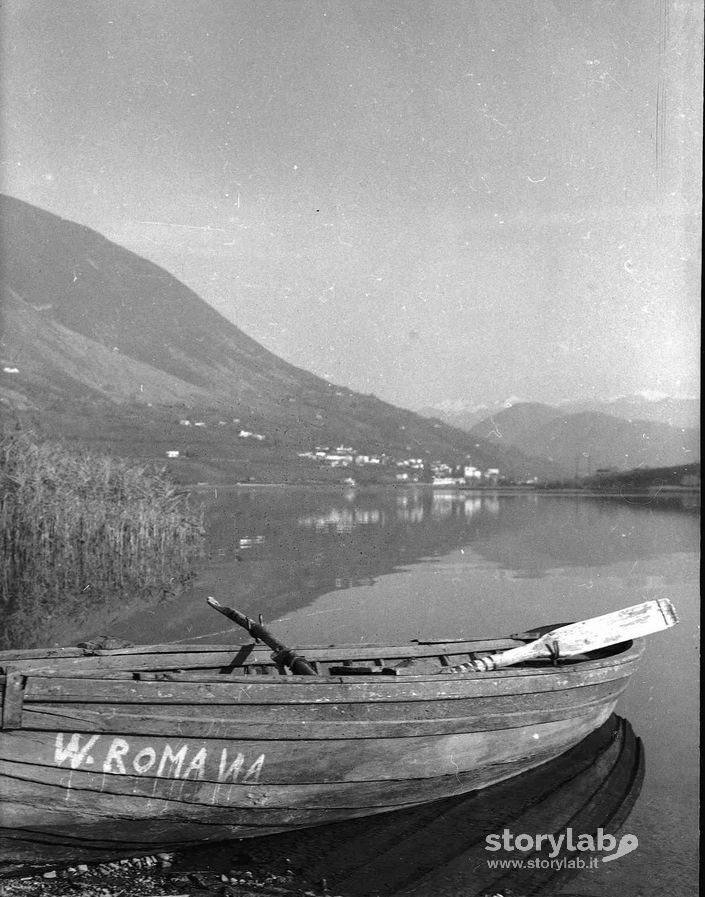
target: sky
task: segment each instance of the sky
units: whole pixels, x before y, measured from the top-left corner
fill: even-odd
[[[250,336],[284,359],[342,385],[413,409],[449,403],[487,404],[513,397],[542,402],[603,398],[637,392],[695,395],[699,392],[702,97],[702,3],[689,0],[66,0],[4,0],[0,6],[2,41],[0,190],[87,226],[166,268]]]

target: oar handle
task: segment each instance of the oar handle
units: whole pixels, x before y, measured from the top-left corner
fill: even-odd
[[[475,658],[473,662],[474,669],[480,672],[489,671],[533,660],[547,659],[545,660],[558,659],[559,655],[559,649],[556,643],[542,637],[534,642],[496,654]]]
[[[242,613],[232,608],[220,604],[215,598],[207,596],[207,604],[249,632],[252,636],[268,645],[274,652],[272,656],[276,664],[287,666],[297,675],[317,675],[316,671],[309,665],[305,659],[297,655],[293,650],[277,640],[262,624],[256,622]]]
[[[538,640],[528,644],[496,654],[476,657],[470,661],[444,669],[442,672],[447,673],[474,672],[486,672],[524,662],[543,658],[550,659],[558,656],[558,650],[542,640]]]

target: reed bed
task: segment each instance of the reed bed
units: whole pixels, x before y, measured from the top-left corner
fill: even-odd
[[[73,617],[107,599],[159,597],[177,594],[192,577],[193,564],[202,549],[203,515],[190,507],[186,496],[161,472],[144,465],[87,452],[75,453],[57,444],[40,442],[31,435],[17,434],[0,440],[0,605],[5,621],[0,639],[2,647],[29,647],[39,623],[59,614]]]

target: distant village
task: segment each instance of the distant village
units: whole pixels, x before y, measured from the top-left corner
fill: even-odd
[[[500,468],[480,468],[471,464],[453,465],[440,460],[434,461],[418,457],[406,457],[400,458],[384,453],[369,453],[351,446],[342,444],[337,446],[316,445],[314,449],[298,452],[298,457],[332,468],[349,469],[350,474],[343,481],[350,484],[356,483],[354,472],[364,470],[370,473],[385,471],[388,479],[391,471],[393,480],[400,483],[428,483],[440,486],[468,485],[473,486],[496,486],[502,482]],[[235,437],[244,440],[264,441],[268,437],[264,434],[239,427]],[[204,428],[209,426],[208,422],[201,420],[179,419],[179,425],[186,427]],[[239,418],[232,421],[218,420],[216,426],[239,425]],[[180,450],[173,449],[166,452],[168,458],[175,459],[180,457]]]
[[[349,468],[368,468],[391,467],[395,469],[394,477],[397,482],[424,482],[436,485],[497,485],[500,480],[500,470],[496,468],[481,469],[471,465],[453,466],[441,461],[430,462],[419,457],[396,458],[383,454],[367,454],[357,451],[351,446],[340,445],[334,448],[327,446],[316,446],[314,451],[298,452],[299,457],[306,458],[334,467]]]
[[[430,461],[424,458],[398,458],[385,453],[369,453],[349,445],[318,445],[311,450],[297,452],[298,457],[332,468],[349,468],[350,475],[343,480],[348,483],[355,483],[354,471],[365,470],[369,473],[385,471],[387,479],[391,476],[397,483],[430,483],[435,486],[495,486],[503,481],[498,467],[479,468],[468,463],[460,465],[449,464],[444,461]],[[191,420],[183,417],[178,423],[183,427],[205,428],[212,425],[223,427],[241,424],[236,417],[231,421],[222,420],[212,423],[202,420]],[[266,434],[238,427],[236,438],[262,442],[267,439]],[[166,451],[167,458],[179,458],[182,454],[177,448]]]

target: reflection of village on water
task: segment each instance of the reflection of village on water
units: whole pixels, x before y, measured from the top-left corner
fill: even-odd
[[[387,526],[393,521],[406,524],[420,524],[424,522],[445,520],[453,517],[468,520],[482,511],[493,516],[500,515],[500,494],[491,492],[480,495],[471,495],[451,489],[442,491],[436,488],[431,492],[426,490],[395,495],[395,507],[363,507],[353,506],[360,494],[352,488],[342,495],[348,507],[332,506],[324,512],[297,516],[296,526],[319,533],[333,532],[337,534],[349,534],[359,527]],[[700,493],[677,495],[666,493],[657,499],[653,496],[585,496],[585,498],[601,498],[605,500],[624,500],[631,506],[651,506],[654,510],[679,509],[688,511],[700,509]],[[238,550],[246,550],[265,544],[265,535],[258,534],[253,536],[239,537],[237,544]],[[527,493],[522,496],[522,502],[536,503],[540,499],[537,493]]]
[[[523,580],[543,578],[555,570],[593,565],[601,569],[612,564],[646,560],[656,549],[663,555],[683,552],[683,529],[673,516],[692,513],[673,500],[656,500],[648,495],[632,496],[571,494],[555,495],[535,492],[469,491],[463,489],[420,486],[398,488],[310,489],[272,490],[244,489],[221,497],[214,509],[210,558],[222,564],[237,564],[228,578],[230,591],[239,582],[245,601],[251,589],[256,589],[259,602],[270,616],[284,611],[283,595],[294,589],[303,602],[332,590],[372,585],[381,575],[463,549],[465,565],[488,564]],[[261,586],[263,575],[272,585],[281,584],[266,601]]]
[[[305,586],[314,571],[328,566],[333,579],[367,577],[376,565],[438,556],[472,544],[474,551],[504,569],[544,571],[568,565],[585,564],[586,556],[597,566],[648,557],[657,545],[662,553],[682,551],[682,544],[668,520],[671,515],[698,513],[681,502],[682,496],[570,494],[556,495],[526,491],[513,493],[418,486],[400,489],[292,490],[260,491],[253,489],[237,491],[228,501],[218,503],[219,514],[211,528],[213,541],[208,557],[285,564],[290,578],[297,569]],[[625,534],[615,540],[614,532]]]
[[[258,535],[254,537],[245,537],[239,538],[238,543],[238,548],[241,550],[249,549],[255,545],[260,545],[264,543],[265,539],[264,535]]]
[[[349,533],[359,526],[385,526],[389,521],[390,514],[398,522],[417,524],[421,523],[426,519],[439,520],[455,516],[468,519],[483,509],[493,514],[498,514],[500,507],[498,497],[490,495],[476,496],[464,496],[458,492],[434,490],[433,494],[405,494],[396,496],[396,508],[392,510],[388,509],[351,507],[343,508],[332,507],[325,513],[300,516],[296,521],[299,526],[321,532],[332,530],[338,533]]]

